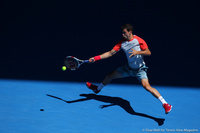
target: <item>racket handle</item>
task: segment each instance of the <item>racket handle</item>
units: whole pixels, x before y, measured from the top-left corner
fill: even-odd
[[[84,63],[88,63],[90,61],[88,60],[84,60]]]

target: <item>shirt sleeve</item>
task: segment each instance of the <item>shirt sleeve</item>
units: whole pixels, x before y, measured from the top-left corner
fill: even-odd
[[[141,50],[144,50],[148,48],[148,46],[146,42],[141,38],[135,35],[135,38],[138,40]]]
[[[123,41],[123,39],[117,43],[113,48],[114,50],[118,52],[121,48],[121,45]]]

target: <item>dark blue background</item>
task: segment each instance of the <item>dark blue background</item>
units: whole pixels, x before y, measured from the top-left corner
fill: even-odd
[[[0,67],[0,78],[19,79],[53,80],[72,81],[84,81],[100,82],[108,72],[112,71],[119,66],[123,65],[126,61],[125,54],[121,51],[113,57],[106,60],[102,60],[93,64],[86,64],[76,71],[62,71],[63,59],[68,55],[72,55],[82,59],[87,59],[93,56],[101,54],[112,49],[115,44],[122,38],[120,27],[126,23],[133,24],[135,34],[143,38],[147,43],[152,53],[150,57],[145,57],[145,61],[149,67],[148,74],[151,84],[155,85],[180,86],[200,86],[199,79],[199,17],[198,3],[190,1],[187,3],[164,1],[153,1],[145,0],[141,1],[129,0],[103,0],[99,1],[93,0],[76,0],[68,1],[64,0],[18,1],[7,1],[1,1],[0,8],[1,21],[0,38],[0,56],[1,60]],[[132,78],[114,80],[113,83],[123,83],[138,84],[138,81]]]

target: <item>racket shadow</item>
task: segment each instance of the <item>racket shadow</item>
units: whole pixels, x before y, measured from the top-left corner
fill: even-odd
[[[90,100],[95,100],[107,103],[110,103],[107,105],[100,105],[101,110],[102,109],[108,107],[114,106],[117,105],[124,109],[126,112],[132,115],[135,115],[148,118],[153,120],[157,122],[159,126],[163,125],[165,120],[166,119],[161,118],[157,118],[143,113],[135,112],[133,108],[131,107],[130,102],[122,98],[118,97],[114,97],[102,95],[88,94],[81,94],[79,95],[86,98],[81,98],[76,100],[68,101],[58,97],[51,95],[47,94],[47,96],[58,99],[59,100],[63,101],[67,103],[73,103],[85,101]]]

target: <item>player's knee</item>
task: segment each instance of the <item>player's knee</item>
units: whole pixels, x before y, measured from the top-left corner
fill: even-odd
[[[116,78],[117,78],[115,72],[110,72],[112,73],[108,73],[106,77],[110,80],[112,80]]]
[[[142,85],[144,89],[150,92],[151,92],[152,88],[147,80],[142,80]]]
[[[112,80],[113,78],[112,73],[108,73],[106,76],[108,80],[109,79]]]
[[[111,80],[123,77],[121,74],[116,71],[114,71],[112,72],[107,74],[106,77],[107,80]]]

